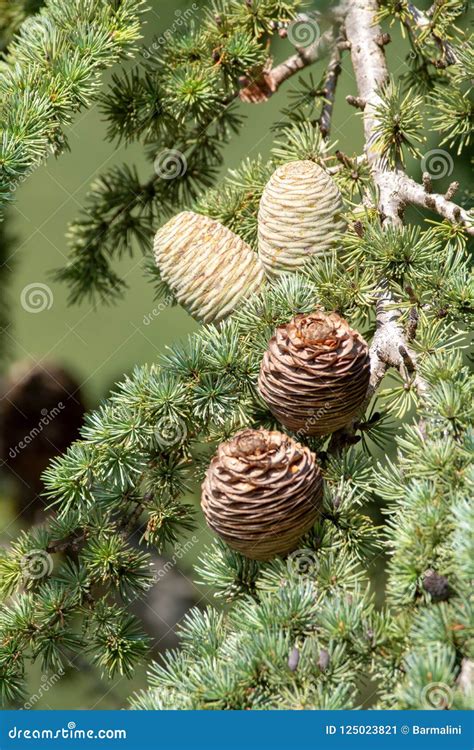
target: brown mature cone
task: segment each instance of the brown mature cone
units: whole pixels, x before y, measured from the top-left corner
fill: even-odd
[[[0,385],[0,467],[11,479],[14,484],[22,518],[29,523],[42,519],[47,502],[41,495],[43,489],[42,474],[54,457],[65,452],[69,445],[78,438],[85,411],[85,406],[79,383],[65,368],[53,363],[33,364],[27,360],[15,364]]]
[[[347,322],[336,313],[327,314],[317,311],[310,314],[300,314],[289,323],[277,328],[262,361],[258,386],[261,394],[272,412],[284,426],[300,434],[316,436],[331,433],[345,426],[356,413],[364,400],[369,382],[370,366],[368,347],[365,341],[359,333],[351,329]]]
[[[202,488],[201,505],[209,527],[234,549],[252,559],[263,560],[289,553],[297,547],[300,537],[312,527],[319,513],[322,502],[322,476],[314,454],[307,448],[286,435],[277,431],[245,429],[226,442],[221,444],[207,471]]]

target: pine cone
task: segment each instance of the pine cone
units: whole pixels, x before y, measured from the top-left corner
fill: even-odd
[[[262,361],[258,385],[261,394],[270,409],[283,425],[296,432],[313,436],[331,433],[345,426],[356,413],[364,400],[369,382],[370,370],[368,347],[361,335],[350,328],[347,322],[336,313],[327,314],[317,311],[307,315],[299,315],[289,323],[277,328]]]
[[[47,504],[41,495],[44,490],[42,474],[54,458],[67,450],[68,446],[78,438],[86,408],[78,381],[68,370],[52,362],[33,363],[25,360],[14,364],[0,385],[0,463],[2,470],[9,474],[15,487],[15,494],[21,507],[20,511],[24,521],[31,523],[42,520]]]
[[[210,528],[236,550],[252,559],[265,560],[278,555],[284,555],[295,549],[301,536],[311,528],[318,516],[322,501],[322,476],[314,454],[307,448],[286,435],[276,431],[246,429],[238,433],[230,440],[221,444],[208,469],[202,488],[201,505]]]
[[[279,167],[274,173],[265,187],[260,203],[259,216],[259,255],[268,275],[273,276],[300,268],[313,255],[325,255],[334,244],[340,231],[344,229],[345,223],[341,216],[342,200],[337,186],[331,177],[318,165],[310,161],[295,161]]]
[[[245,297],[259,289],[264,279],[264,270],[257,256],[247,244],[231,231],[213,219],[188,211],[176,215],[156,233],[154,245],[155,258],[163,279],[170,287],[178,300],[194,317],[204,322],[218,321],[226,317]]]

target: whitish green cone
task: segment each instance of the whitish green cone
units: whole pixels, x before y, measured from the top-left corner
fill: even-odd
[[[342,215],[343,203],[338,187],[329,174],[316,164],[310,161],[294,161],[279,167],[271,177],[265,188],[261,199],[259,213],[259,256],[269,277],[300,269],[311,255],[323,256],[329,252],[345,225]]]
[[[257,256],[247,244],[231,231],[213,219],[188,211],[176,215],[156,233],[154,244],[155,260],[163,279],[171,288],[177,299],[196,319],[206,323],[220,321],[232,312],[243,299],[260,288],[264,279],[264,269]]]

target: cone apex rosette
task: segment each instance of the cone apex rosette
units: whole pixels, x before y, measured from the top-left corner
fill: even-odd
[[[271,412],[287,428],[301,435],[319,436],[331,433],[347,425],[356,414],[364,402],[370,378],[370,363],[368,346],[361,334],[351,328],[345,319],[335,312],[325,313],[320,309],[311,313],[298,315],[288,323],[278,327],[270,341],[261,364],[258,386],[261,395]]]
[[[297,548],[299,540],[313,525],[319,515],[322,502],[323,480],[315,454],[286,434],[261,428],[257,430],[249,429],[242,430],[220,445],[208,468],[202,488],[201,505],[209,527],[231,547],[252,559],[266,560],[278,555],[285,555]]]

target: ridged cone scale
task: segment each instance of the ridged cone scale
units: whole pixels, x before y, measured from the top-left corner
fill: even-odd
[[[320,512],[323,492],[323,480],[315,455],[307,448],[286,435],[277,431],[245,429],[220,445],[208,468],[202,488],[201,504],[208,526],[231,547],[250,558],[258,560],[266,560],[278,555],[285,555],[297,548],[300,538],[312,527]]]
[[[259,256],[268,276],[272,277],[300,269],[311,256],[325,256],[332,250],[346,224],[342,216],[343,205],[340,192],[332,177],[318,165],[308,159],[285,164],[276,169],[264,189],[260,203],[258,218],[258,246]]]
[[[205,323],[218,322],[226,317],[249,295],[259,290],[264,281],[264,270],[257,256],[248,245],[230,230],[211,218],[186,210],[177,215],[163,226],[156,234],[154,244],[155,260],[162,278],[172,290],[177,300],[193,317]]]
[[[331,433],[345,426],[356,414],[364,401],[370,379],[370,363],[368,346],[360,334],[352,329],[346,321],[336,313],[317,312],[299,315],[289,323],[278,327],[268,346],[261,364],[258,386],[261,395],[274,415],[284,426],[302,436],[318,436]]]

